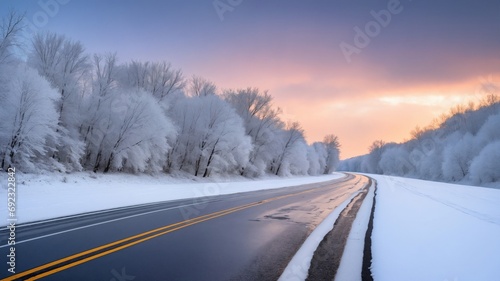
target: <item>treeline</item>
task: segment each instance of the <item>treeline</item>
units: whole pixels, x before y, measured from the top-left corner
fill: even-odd
[[[199,77],[185,78],[180,69],[176,69],[166,62],[149,62],[133,61],[119,64],[116,54],[87,54],[82,44],[57,34],[47,32],[35,34],[26,50],[26,60],[20,60],[19,36],[23,28],[23,17],[12,11],[4,20],[1,27],[0,58],[0,163],[3,170],[13,166],[24,172],[58,171],[67,172],[86,170],[97,172],[117,171],[122,172],[147,173],[183,171],[196,176],[207,177],[214,174],[237,174],[252,177],[270,173],[278,175],[305,174],[315,175],[333,172],[339,161],[339,143],[337,137],[328,134],[324,141],[308,145],[305,140],[303,130],[297,122],[285,122],[279,118],[280,110],[273,105],[273,99],[267,92],[254,88],[221,91],[211,82]]]
[[[493,182],[500,182],[500,97],[492,91],[477,104],[470,103],[466,106],[458,106],[450,110],[450,113],[435,121],[433,125],[423,129],[417,127],[412,133],[412,139],[400,144],[375,141],[370,148],[369,154],[342,161],[339,168],[341,170],[412,177],[438,181],[471,183],[481,185],[487,185]]]

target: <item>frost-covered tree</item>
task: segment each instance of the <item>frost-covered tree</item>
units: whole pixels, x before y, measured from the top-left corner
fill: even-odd
[[[458,133],[449,137],[448,144],[443,151],[443,157],[442,168],[444,181],[459,181],[467,177],[469,173],[469,168],[473,158],[476,156],[479,151],[473,136],[469,132],[462,136],[462,135]]]
[[[411,163],[409,159],[409,154],[407,150],[403,147],[393,144],[386,148],[386,149],[382,155],[379,164],[379,166],[383,174],[399,176],[403,176],[411,174],[415,171],[415,167]]]
[[[307,173],[310,175],[317,175],[321,173],[320,158],[317,151],[315,149],[313,145],[307,147],[307,155],[308,165],[309,167]]]
[[[96,172],[121,171],[133,172],[182,171],[205,177],[215,174],[239,174],[247,176],[257,176],[270,172],[278,175],[331,173],[338,164],[339,150],[338,139],[332,135],[327,137],[324,142],[307,146],[302,129],[296,122],[286,125],[279,119],[280,109],[273,107],[271,95],[254,88],[227,91],[222,95],[215,84],[197,75],[186,81],[180,70],[175,69],[167,62],[133,62],[122,65],[118,64],[116,54],[87,56],[81,43],[51,32],[39,33],[32,37],[26,63],[15,57],[19,35],[23,27],[22,15],[12,12],[0,24],[0,96],[5,102],[1,104],[0,117],[4,120],[0,134],[0,157],[2,169],[14,165],[25,171],[48,170],[71,171],[85,169]]]
[[[164,61],[160,62],[144,62],[132,61],[132,62],[123,67],[124,72],[120,79],[124,85],[128,85],[145,91],[151,93],[152,96],[156,98],[159,103],[163,103],[167,98],[174,93],[178,92],[184,88],[185,82],[181,70],[173,68],[170,63]]]
[[[410,157],[410,161],[415,167],[415,171],[414,175],[417,177],[433,180],[442,180],[443,176],[442,169],[443,155],[443,151],[445,146],[445,142],[440,140],[436,138],[429,138],[423,139],[415,140],[416,144],[412,148],[408,148],[409,153]],[[426,147],[430,145],[430,147]]]
[[[47,145],[51,143],[56,143],[58,138],[57,127],[58,115],[55,106],[60,97],[55,90],[51,88],[48,82],[37,74],[36,71],[22,64],[3,69],[1,75],[9,78],[0,91],[1,106],[0,115],[0,153],[1,167],[5,170],[12,165],[21,170],[27,172],[34,172],[49,169],[60,168],[54,160],[49,155],[53,148]]]
[[[480,153],[472,162],[470,168],[470,176],[474,183],[481,184],[495,182],[500,182],[500,170],[499,166],[500,152],[500,141],[496,141],[487,145]]]
[[[267,92],[263,92],[256,88],[245,88],[247,89],[229,90],[223,94],[224,99],[231,104],[238,114],[243,120],[246,134],[251,137],[253,149],[251,151],[248,164],[243,169],[242,174],[248,176],[258,176],[264,174],[270,166],[275,151],[279,148],[280,144],[278,136],[284,125],[279,118],[280,110],[273,108],[272,97]]]
[[[79,136],[78,129],[81,122],[79,115],[73,113],[78,112],[78,106],[80,103],[80,86],[89,68],[89,61],[82,44],[68,39],[64,36],[53,33],[37,33],[32,40],[32,50],[29,56],[28,61],[29,65],[36,69],[40,75],[46,78],[54,88],[58,90],[60,97],[56,108],[59,115],[58,130],[60,136],[57,145],[57,149],[54,154],[53,157],[65,165],[67,169],[80,169],[80,159],[84,151],[84,145]]]
[[[306,174],[309,168],[307,156],[307,145],[304,138],[303,130],[298,122],[290,122],[284,130],[282,130],[278,136],[280,141],[278,149],[275,151],[270,170],[276,175],[302,174]]]
[[[85,166],[95,172],[100,171],[106,172],[111,171],[154,172],[161,171],[169,149],[167,139],[172,138],[175,131],[171,122],[163,113],[161,108],[153,97],[148,93],[136,89],[124,88],[118,88],[109,94],[102,101],[102,110],[98,113],[99,119],[87,139],[88,154],[85,160]]]
[[[191,96],[195,97],[199,97],[211,95],[215,95],[217,91],[217,89],[216,85],[212,82],[206,79],[199,76],[194,76],[190,79],[188,87],[188,94]]]
[[[85,74],[89,69],[89,59],[82,44],[77,41],[72,41],[64,36],[53,33],[37,33],[32,40],[32,51],[29,55],[28,63],[38,70],[39,74],[47,79],[54,88],[58,89],[61,96],[61,101],[58,106],[63,118],[66,118],[72,108],[66,109],[70,104],[74,96],[78,95],[78,87]]]
[[[324,174],[329,174],[335,171],[339,163],[340,151],[340,143],[338,137],[332,134],[325,136],[323,142],[325,146],[327,152],[326,165],[324,170]]]
[[[93,55],[92,63],[93,69],[90,79],[90,95],[83,99],[80,113],[83,117],[80,126],[80,134],[85,145],[85,153],[82,161],[88,169],[92,166],[89,162],[93,154],[95,154],[95,143],[101,141],[105,132],[101,121],[107,117],[111,105],[111,101],[116,94],[115,92],[118,86],[117,75],[117,71],[118,67],[116,63],[117,59],[115,54],[101,55]]]
[[[170,113],[178,128],[178,137],[170,153],[167,166],[169,170],[182,170],[197,176],[207,177],[214,173],[229,173],[240,172],[239,169],[247,164],[249,154],[251,150],[251,140],[245,133],[242,120],[229,104],[216,95],[204,95],[181,98],[172,106]]]
[[[384,150],[385,142],[381,140],[376,140],[370,145],[369,149],[370,153],[363,159],[362,166],[362,170],[369,173],[381,173],[381,168],[380,170],[379,163],[381,158]]]
[[[500,98],[496,93],[499,87],[495,85],[488,85],[488,93],[477,106],[472,103],[455,107],[451,109],[449,114],[443,116],[431,126],[421,129],[417,127],[412,133],[412,139],[402,144],[383,145],[376,143],[371,149],[371,153],[363,156],[342,161],[341,167],[346,170],[400,175],[415,177],[431,180],[471,182],[469,180],[482,184],[497,180],[496,171],[500,170],[500,162],[492,160],[496,152],[494,143],[500,141]]]
[[[336,170],[339,163],[340,145],[338,138],[334,135],[326,135],[323,142],[316,142],[307,148],[307,156],[309,164],[308,174],[312,175],[325,174],[329,174]]]
[[[324,143],[320,142],[316,142],[308,147],[308,153],[309,167],[308,174],[312,175],[316,175],[323,174],[327,170],[328,152]]]
[[[365,155],[354,157],[340,161],[338,169],[340,171],[344,171],[361,172],[365,172],[362,168],[362,163],[364,158],[366,158],[366,155]]]
[[[500,140],[500,107],[499,107],[496,113],[498,114],[491,115],[487,118],[480,128],[477,134],[477,142],[482,146],[495,141]]]

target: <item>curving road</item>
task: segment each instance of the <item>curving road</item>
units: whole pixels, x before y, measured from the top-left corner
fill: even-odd
[[[336,207],[368,183],[368,178],[357,175],[348,175],[344,178],[324,183],[228,195],[165,202],[128,207],[28,224],[18,226],[16,233],[16,274],[12,275],[5,269],[0,272],[1,280],[110,280],[114,281],[137,280],[276,280],[310,232]],[[8,232],[1,230],[1,256],[8,255],[5,238]]]

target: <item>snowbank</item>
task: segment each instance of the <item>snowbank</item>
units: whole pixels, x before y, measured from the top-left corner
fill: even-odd
[[[59,174],[39,175],[16,174],[17,190],[17,223],[22,223],[88,212],[147,203],[189,198],[220,195],[291,186],[327,181],[343,177],[343,173],[319,176],[302,176],[283,178],[270,176],[266,178],[253,180],[241,177],[211,179],[207,179],[203,182],[193,182],[194,178],[175,178],[165,175],[158,176],[119,174],[111,174],[107,175],[86,173],[77,173],[66,175]],[[6,173],[0,173],[0,199],[7,201],[7,177]],[[0,216],[7,218],[7,208],[0,208]],[[0,225],[7,225],[7,219],[0,221]]]
[[[341,261],[335,277],[335,281],[361,281],[361,274],[363,263],[363,259],[366,233],[368,229],[373,202],[373,198],[375,191],[375,185],[372,183],[368,193],[359,209],[355,219],[353,222],[351,230],[347,240]]]

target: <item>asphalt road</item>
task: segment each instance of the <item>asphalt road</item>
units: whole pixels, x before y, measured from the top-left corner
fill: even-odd
[[[367,177],[349,175],[345,178],[323,183],[236,194],[166,202],[122,208],[18,226],[16,233],[16,276],[7,271],[8,265],[3,263],[0,273],[1,280],[103,280],[117,281],[162,280],[276,280],[311,231],[336,207],[368,183]],[[4,257],[9,253],[6,244],[7,230],[1,230],[0,253]]]

